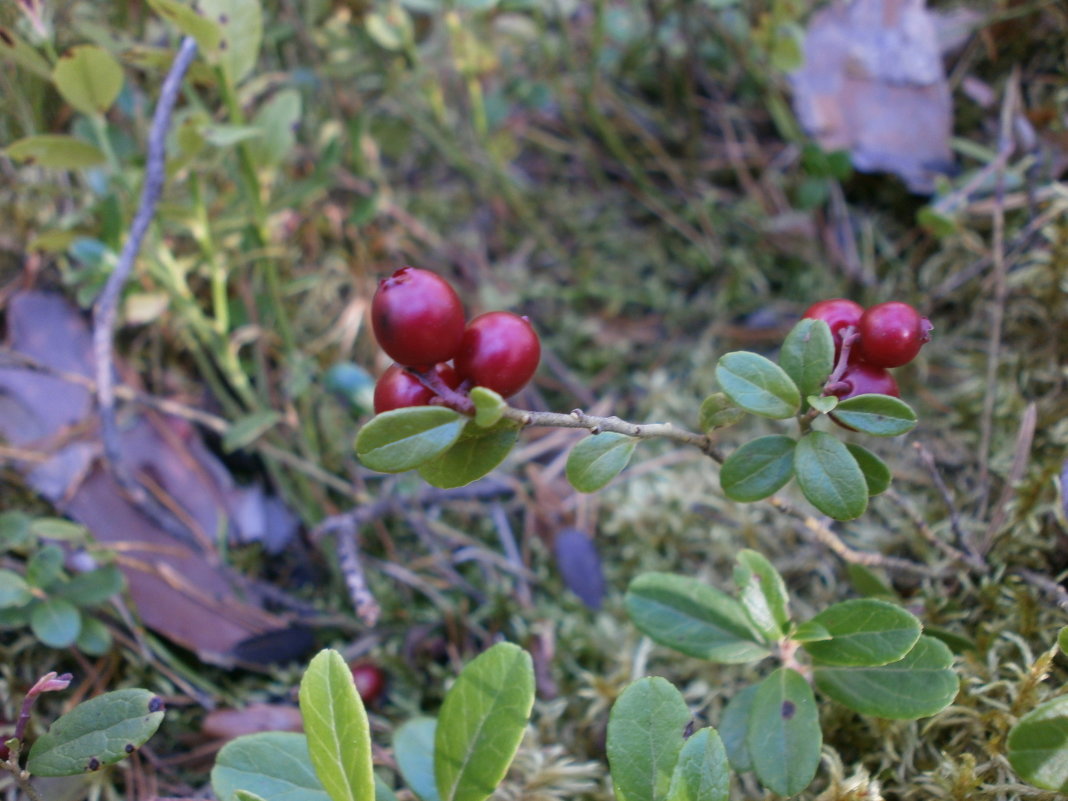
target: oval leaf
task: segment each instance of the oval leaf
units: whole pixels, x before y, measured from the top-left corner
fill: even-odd
[[[764,785],[780,795],[788,796],[800,793],[811,783],[819,764],[822,738],[817,709],[811,687],[801,675],[791,668],[779,668],[760,683],[753,699],[746,742],[756,774]]]
[[[663,801],[670,788],[673,770],[684,742],[684,732],[692,716],[680,692],[668,681],[659,677],[641,678],[628,686],[613,705],[608,722],[606,747],[613,783],[620,801]]]
[[[197,42],[198,46],[202,52],[212,52],[218,47],[221,36],[221,31],[215,21],[196,11],[189,5],[179,0],[148,0],[149,5],[159,14],[177,27],[180,31],[193,37]]]
[[[236,801],[237,791],[244,790],[255,793],[266,801],[331,801],[316,775],[308,753],[308,740],[304,734],[288,732],[263,732],[238,737],[228,743],[219,751],[211,775],[211,785],[215,795],[221,801]]]
[[[356,689],[351,670],[337,651],[326,648],[312,659],[301,681],[299,693],[299,703],[311,761],[319,780],[333,801],[364,801],[374,796],[374,780],[369,723],[362,701]]]
[[[887,437],[900,435],[912,430],[917,424],[916,414],[909,405],[897,398],[891,396],[878,394],[865,394],[839,401],[833,412],[834,419],[858,431],[875,436]]]
[[[94,618],[82,614],[80,631],[76,643],[78,649],[91,656],[101,656],[109,652],[112,644],[112,636],[110,631],[104,623]]]
[[[750,685],[736,695],[728,702],[720,721],[719,732],[731,765],[737,772],[747,772],[754,768],[746,741],[753,702],[759,685]]]
[[[81,627],[81,616],[77,608],[67,600],[60,598],[49,598],[33,604],[30,614],[30,625],[34,634],[41,643],[53,648],[66,648],[74,644],[78,637]]]
[[[706,433],[733,425],[741,421],[745,416],[745,411],[739,408],[729,399],[725,393],[719,392],[709,396],[702,402],[699,412],[699,429]]]
[[[774,642],[781,639],[789,622],[788,596],[782,577],[770,562],[756,551],[745,549],[737,555],[738,564],[734,571],[734,578],[742,605],[752,624],[769,640]]]
[[[784,370],[763,356],[745,351],[735,351],[724,355],[719,359],[715,370],[716,378],[720,386],[736,405],[753,414],[776,419],[784,419],[794,416],[800,409],[801,398],[798,388]]]
[[[95,45],[81,45],[72,48],[62,55],[54,67],[52,78],[59,92],[70,105],[85,114],[99,114],[108,110],[119,95],[123,82],[123,74],[120,65],[106,50]]]
[[[910,651],[920,637],[921,631],[920,621],[903,608],[887,602],[870,598],[844,601],[833,605],[814,617],[810,622],[820,625],[831,635],[830,639],[810,642],[805,647],[817,664],[843,666],[875,666],[897,661]]]
[[[611,432],[605,432],[587,437],[576,444],[569,453],[565,470],[568,480],[574,488],[582,492],[594,492],[604,487],[626,467],[639,440],[622,434]]]
[[[33,597],[27,583],[19,574],[7,569],[0,569],[0,609],[22,606],[30,601]]]
[[[496,392],[487,388],[475,386],[468,395],[475,406],[475,421],[478,426],[489,427],[495,425],[500,419],[507,405],[503,398]]]
[[[952,668],[953,654],[946,645],[932,637],[922,636],[904,658],[886,665],[873,667],[816,667],[813,672],[816,687],[832,699],[860,713],[883,718],[908,720],[935,714],[952,703],[959,687],[959,680]]]
[[[251,142],[250,149],[253,161],[260,166],[274,165],[283,161],[296,143],[296,134],[302,115],[302,101],[300,93],[294,89],[287,89],[278,92],[259,109],[253,121],[254,126],[261,130],[262,136]]]
[[[868,489],[869,496],[874,496],[886,491],[892,482],[892,475],[889,467],[880,458],[870,451],[858,445],[847,443],[846,447],[853,456],[861,470],[864,476]]]
[[[779,357],[779,364],[795,383],[802,396],[819,395],[825,382],[832,372],[834,365],[834,344],[829,325],[823,320],[809,318],[800,320],[789,333],[784,341]]]
[[[393,742],[394,756],[401,774],[410,789],[423,801],[440,801],[434,776],[434,742],[437,723],[435,719],[427,717],[418,717],[410,720],[400,726],[394,733]]]
[[[726,496],[736,501],[747,502],[759,500],[772,495],[788,482],[793,474],[793,452],[797,441],[790,437],[777,435],[761,437],[744,444],[733,452],[723,463],[720,473],[721,488]]]
[[[355,450],[361,461],[371,469],[386,473],[401,472],[414,468],[448,450],[460,438],[468,419],[451,409],[427,406],[398,409],[378,415],[361,428],[355,440]]]
[[[850,520],[860,516],[866,510],[868,502],[868,487],[863,474],[855,459],[843,443],[831,435],[816,431],[808,434],[801,438],[794,451],[794,471],[803,494],[820,511],[837,520]]]
[[[628,588],[625,598],[626,609],[633,623],[654,641],[689,655],[721,663],[741,663],[760,660],[769,654],[751,629],[742,606],[736,599],[695,579],[664,573],[646,573],[635,578]]]
[[[101,767],[120,761],[146,742],[157,730],[164,716],[164,707],[161,699],[146,689],[125,689],[101,695],[84,702],[56,720],[45,734],[37,739],[30,751],[27,767],[32,774],[39,776],[69,776],[97,770]]]
[[[1009,733],[1007,742],[1009,763],[1020,777],[1037,787],[1063,793],[1068,791],[1068,696],[1060,696],[1040,705],[1021,718]]]
[[[63,566],[65,558],[63,550],[59,546],[52,544],[48,544],[36,551],[28,561],[26,567],[26,580],[32,585],[38,588],[45,589],[60,577],[63,571]]]
[[[54,596],[65,598],[82,607],[95,606],[103,603],[121,592],[125,584],[121,570],[116,565],[106,565],[97,569],[77,575],[51,590]]]
[[[515,425],[509,421],[503,421],[493,428],[483,428],[473,421],[468,423],[458,441],[442,454],[420,465],[418,470],[421,477],[435,487],[447,489],[466,485],[486,475],[503,462],[518,439],[518,431]]]
[[[96,166],[105,162],[105,155],[96,146],[75,137],[56,134],[41,134],[20,139],[7,146],[3,152],[15,161],[30,163],[53,169],[78,169]]]
[[[202,14],[217,24],[219,31],[218,44],[213,48],[204,50],[208,61],[221,67],[236,86],[255,68],[263,33],[263,20],[260,0],[198,0],[196,6]]]
[[[482,801],[494,792],[508,769],[522,738],[534,700],[534,674],[530,655],[514,644],[500,642],[467,664],[445,696],[439,715],[434,744],[434,768],[436,785],[442,801]]]
[[[688,738],[678,756],[666,801],[725,801],[729,798],[730,770],[724,745],[715,729],[707,727],[701,729]]]
[[[281,419],[281,415],[273,410],[263,410],[243,417],[232,423],[223,436],[222,448],[225,453],[229,453],[250,445],[278,423]]]

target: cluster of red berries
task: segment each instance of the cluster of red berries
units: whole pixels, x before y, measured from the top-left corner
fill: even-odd
[[[850,346],[845,369],[828,391],[842,399],[862,394],[882,394],[901,397],[897,383],[887,368],[902,366],[913,360],[930,337],[931,323],[908,304],[896,301],[882,303],[866,309],[853,301],[845,299],[832,299],[818,302],[809,307],[802,317],[824,320],[830,327],[834,341],[836,365],[840,358],[845,338],[850,336]]]
[[[403,407],[427,405],[440,395],[430,386],[462,391],[476,385],[490,389],[506,398],[518,393],[532,378],[540,360],[540,341],[527,318],[509,312],[495,311],[482,314],[467,322],[461,301],[450,284],[435,273],[411,267],[403,267],[379,283],[371,305],[372,328],[379,345],[396,362],[377,381],[374,394],[375,414]],[[423,381],[415,373],[423,374]]]

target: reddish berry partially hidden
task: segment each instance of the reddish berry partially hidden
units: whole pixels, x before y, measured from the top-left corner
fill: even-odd
[[[435,273],[411,267],[405,267],[398,270],[390,277],[381,281],[372,300],[371,311],[372,325],[378,344],[392,358],[401,365],[413,367],[425,367],[450,360],[456,355],[464,332],[465,317],[461,301],[449,283]]]
[[[381,697],[385,689],[386,683],[386,677],[384,671],[375,664],[368,662],[357,662],[350,665],[355,685],[362,700],[365,704],[371,704]]]
[[[520,391],[534,375],[540,359],[540,340],[527,319],[509,312],[496,311],[483,314],[473,319],[465,330],[459,352],[455,360],[456,370],[462,380],[493,390],[506,398]]]
[[[840,353],[842,345],[843,329],[850,326],[857,328],[864,311],[863,306],[851,300],[839,298],[820,301],[811,305],[803,314],[803,318],[824,320],[830,328],[834,343],[836,361]]]
[[[901,366],[913,360],[925,342],[930,340],[931,323],[907,303],[892,301],[870,307],[862,314],[858,327],[859,337],[858,354],[861,359],[871,365],[887,368]]]
[[[424,385],[401,365],[393,364],[376,382],[374,393],[374,413],[378,414],[400,408],[429,405],[435,396],[434,392]],[[433,369],[449,388],[455,389],[461,380],[452,367],[446,364],[438,364]]]
[[[864,394],[882,394],[900,398],[899,386],[893,376],[887,369],[862,362],[849,364],[838,382],[844,385],[831,391],[842,400]]]

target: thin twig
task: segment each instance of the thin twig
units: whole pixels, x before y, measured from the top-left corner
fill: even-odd
[[[892,489],[888,489],[882,494],[894,504],[908,517],[924,540],[940,551],[948,558],[968,565],[973,569],[979,572],[987,572],[987,565],[979,555],[971,550],[958,550],[937,536],[931,529],[923,518],[904,497]]]

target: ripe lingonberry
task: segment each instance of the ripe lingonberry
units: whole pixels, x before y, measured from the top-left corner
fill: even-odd
[[[465,317],[461,301],[449,283],[434,273],[411,267],[405,267],[398,270],[390,277],[381,281],[372,300],[371,313],[373,330],[379,346],[400,365],[423,368],[452,359],[456,355],[464,331]]]
[[[882,394],[900,398],[900,392],[896,381],[891,373],[887,369],[862,362],[856,362],[848,365],[838,382],[841,386],[832,388],[831,392],[842,400],[864,394]]]
[[[386,683],[386,677],[384,671],[375,664],[367,662],[358,662],[350,664],[350,666],[356,688],[364,704],[372,704],[381,696],[384,691]]]
[[[830,327],[834,343],[836,361],[841,351],[842,343],[842,330],[849,326],[857,328],[864,311],[863,306],[851,300],[838,298],[820,301],[811,305],[803,314],[803,318],[818,319],[824,320]]]
[[[435,393],[399,364],[393,364],[377,381],[374,392],[374,413],[378,414],[400,408],[429,405]],[[453,368],[446,364],[437,364],[433,369],[446,385],[454,389],[459,385],[460,379]]]
[[[510,312],[496,311],[483,314],[473,319],[465,330],[459,352],[455,360],[456,370],[461,379],[492,390],[506,398],[520,391],[530,380],[537,368],[540,357],[540,341],[528,320]]]
[[[892,301],[873,306],[864,311],[858,324],[859,340],[857,347],[859,357],[868,364],[887,368],[901,366],[911,361],[930,338],[931,323],[907,303]]]

